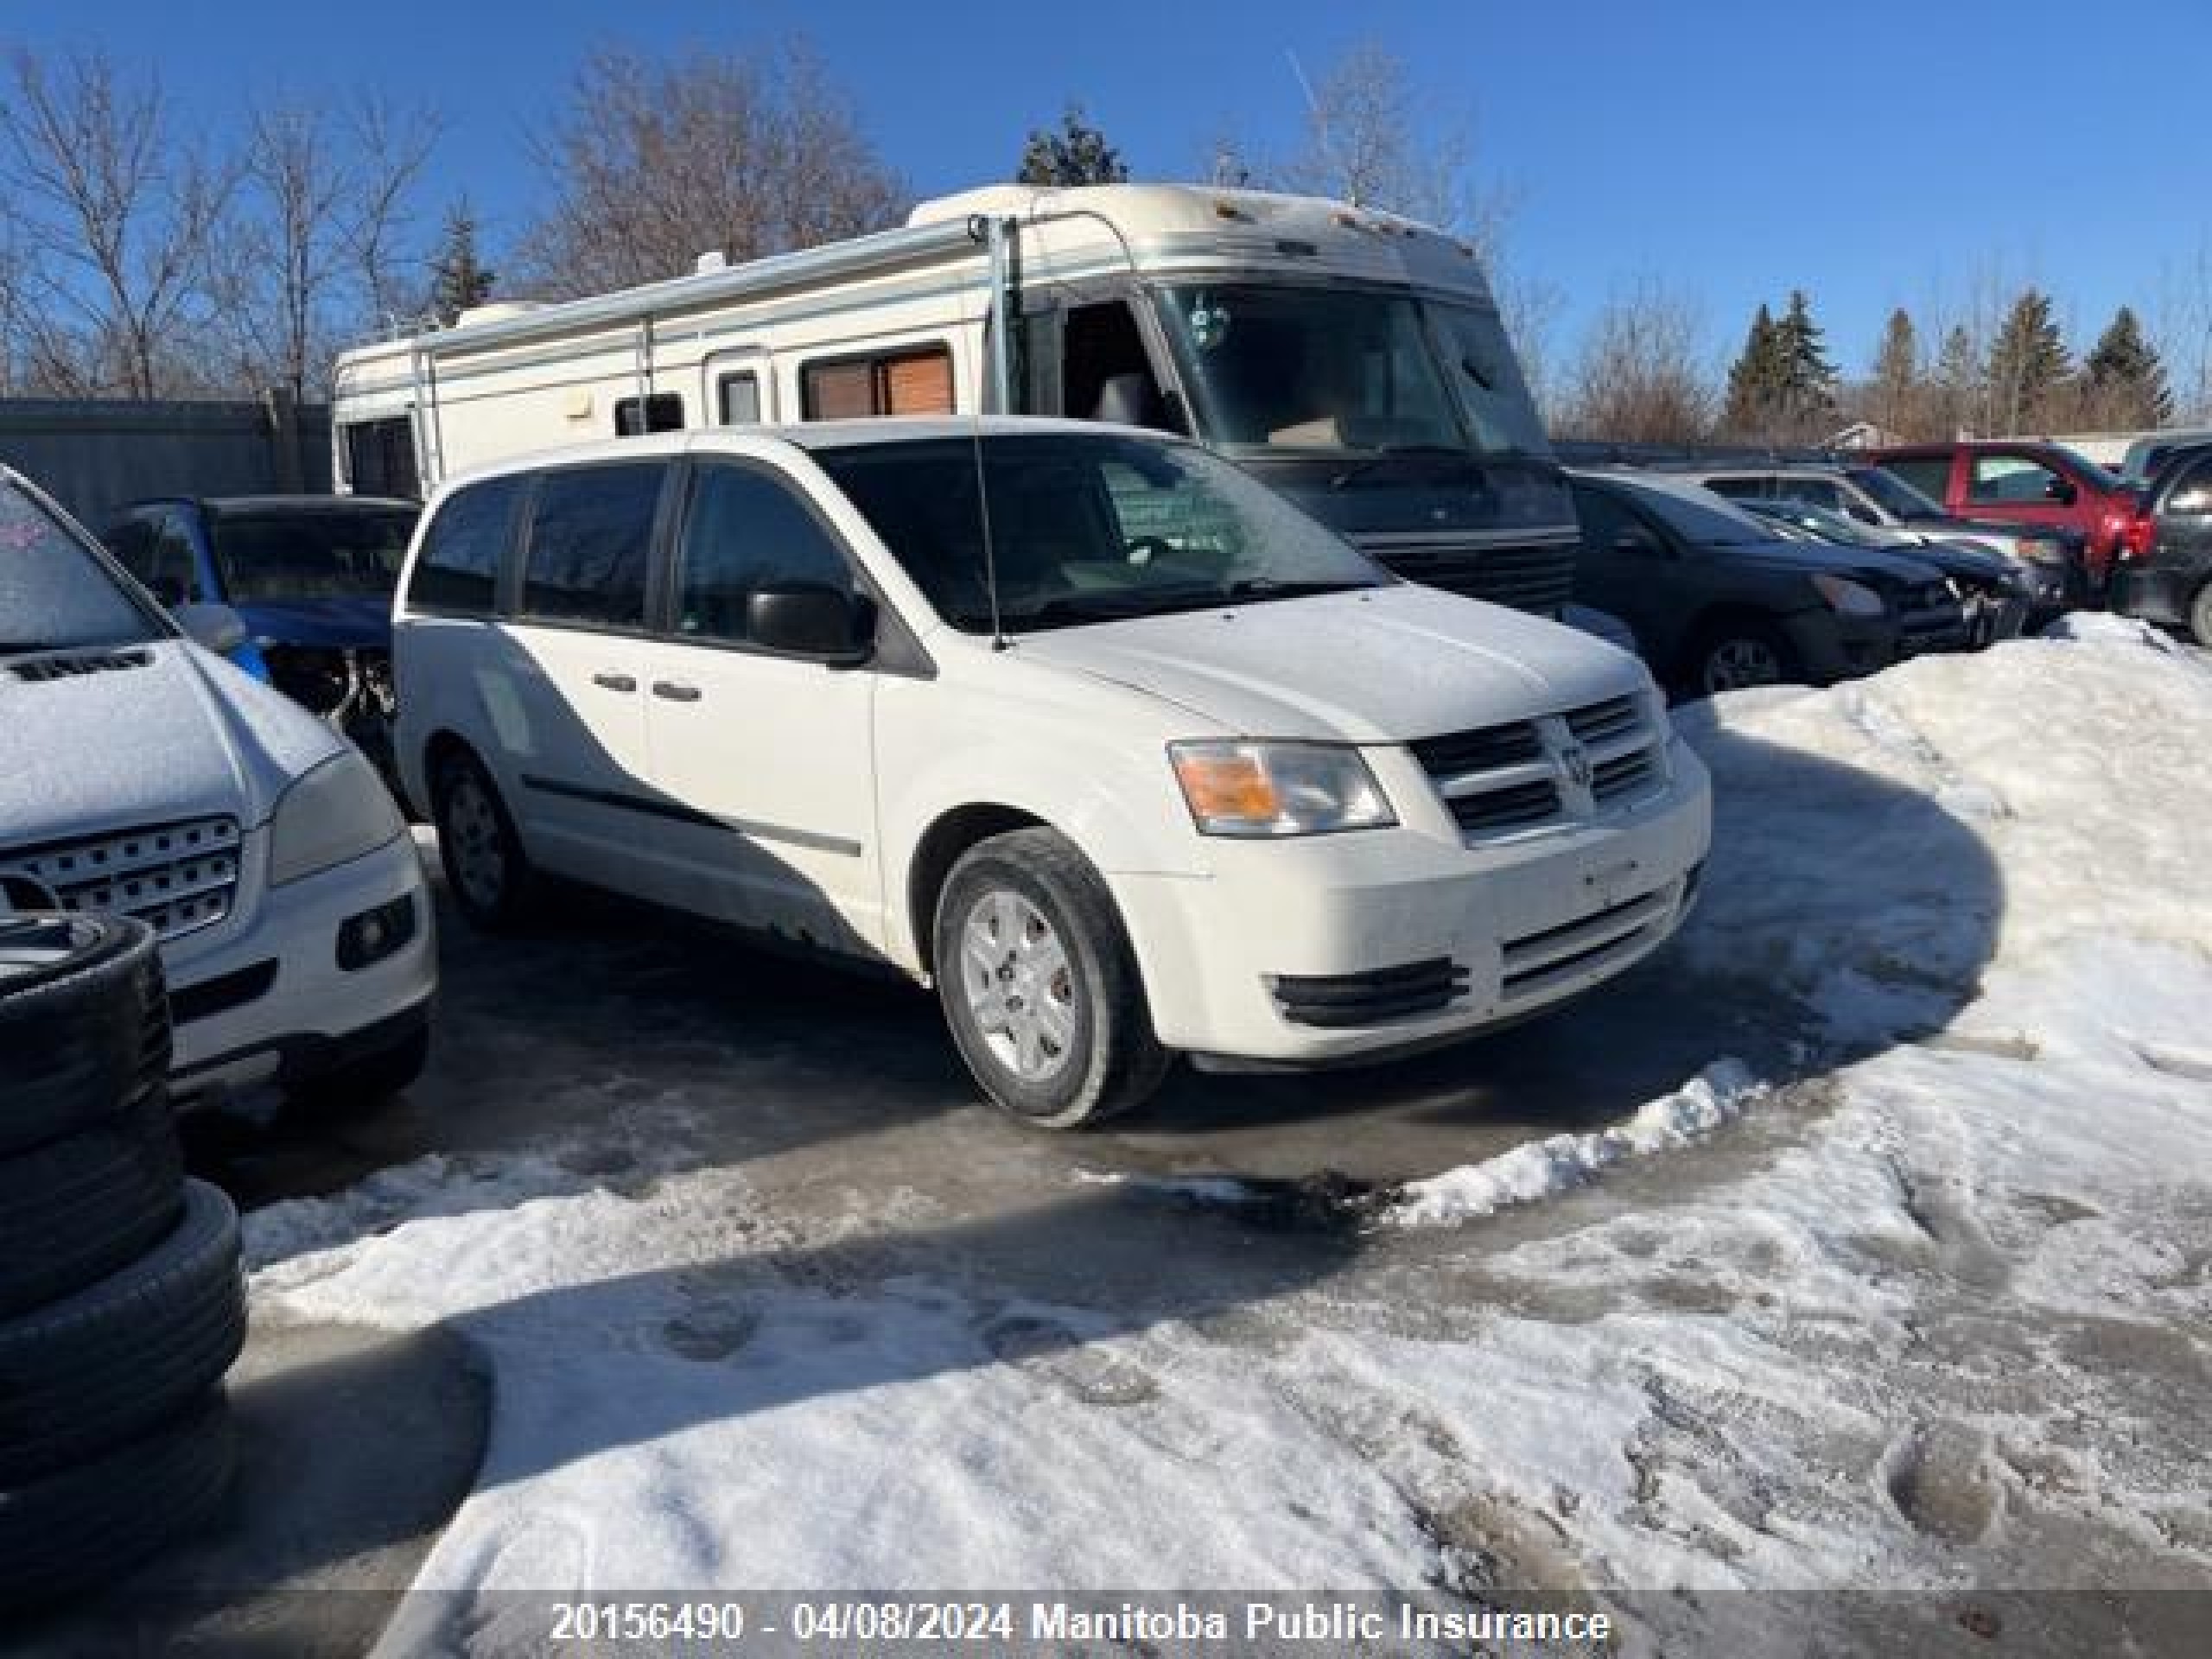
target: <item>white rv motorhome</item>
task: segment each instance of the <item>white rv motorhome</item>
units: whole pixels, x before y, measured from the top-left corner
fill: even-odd
[[[904,228],[729,267],[557,305],[495,305],[465,314],[456,327],[355,349],[337,364],[334,416],[340,487],[375,493],[425,493],[454,472],[556,445],[643,432],[858,416],[1009,412],[1117,420],[1188,433],[1238,462],[1403,575],[1452,591],[1554,615],[1569,599],[1578,531],[1573,507],[1472,248],[1448,236],[1387,214],[1313,199],[1191,186],[1116,185],[1061,189],[998,185],[920,205]]]

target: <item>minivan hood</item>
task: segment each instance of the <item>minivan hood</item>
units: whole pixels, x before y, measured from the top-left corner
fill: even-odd
[[[1555,711],[1639,690],[1647,679],[1636,658],[1587,634],[1536,617],[1409,583],[1342,594],[1249,604],[1027,634],[1016,647],[1031,663],[1078,673],[1161,698],[1238,735],[1373,743],[1400,741]]]
[[[235,816],[248,828],[264,820],[290,779],[338,750],[339,741],[327,728],[270,690],[189,643],[167,639],[114,652],[55,652],[55,658],[105,658],[119,664],[96,671],[27,682],[15,670],[52,658],[22,655],[0,659],[0,850],[132,826],[218,815]]]
[[[391,600],[387,596],[351,595],[340,597],[253,601],[236,607],[251,637],[257,644],[327,648],[390,647]]]

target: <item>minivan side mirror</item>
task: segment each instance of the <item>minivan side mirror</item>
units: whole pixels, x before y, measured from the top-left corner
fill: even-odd
[[[819,658],[834,664],[852,665],[867,660],[873,652],[875,618],[874,601],[825,584],[796,582],[755,589],[747,595],[746,616],[747,641],[763,649]]]
[[[248,631],[243,618],[228,605],[201,602],[181,605],[174,611],[174,619],[187,636],[207,650],[227,657],[247,641]]]

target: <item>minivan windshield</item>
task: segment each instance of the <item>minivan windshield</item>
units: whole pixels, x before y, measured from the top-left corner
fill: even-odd
[[[213,545],[226,596],[232,603],[352,597],[388,598],[393,591],[418,514],[412,508],[363,506],[307,510],[226,509],[213,515]]]
[[[1416,462],[1458,458],[1548,453],[1541,424],[1495,308],[1354,288],[1195,283],[1166,287],[1158,293],[1160,314],[1209,442],[1230,447],[1408,458]]]
[[[1194,446],[1113,434],[1052,433],[823,445],[812,453],[947,622],[965,632],[987,632],[992,626],[990,575],[995,573],[1000,626],[1012,632],[1376,587],[1395,581],[1342,539],[1232,466]],[[986,561],[982,507],[988,507],[991,556]]]
[[[99,557],[35,500],[10,481],[0,479],[0,655],[86,647],[107,647],[148,643],[168,637],[166,630],[111,577]]]

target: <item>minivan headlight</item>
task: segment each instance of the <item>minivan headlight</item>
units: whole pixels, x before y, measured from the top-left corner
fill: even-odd
[[[273,887],[296,880],[372,851],[402,834],[405,828],[388,790],[361,753],[350,748],[300,777],[280,799],[270,821],[270,881]]]
[[[1398,820],[1364,760],[1355,748],[1325,743],[1233,741],[1173,742],[1168,749],[1174,772],[1197,828],[1205,835],[1250,838],[1285,837],[1395,825]]]
[[[1832,575],[1815,575],[1812,579],[1814,585],[1831,608],[1841,615],[1863,618],[1875,618],[1885,614],[1887,607],[1881,595],[1873,589],[1859,582]]]

